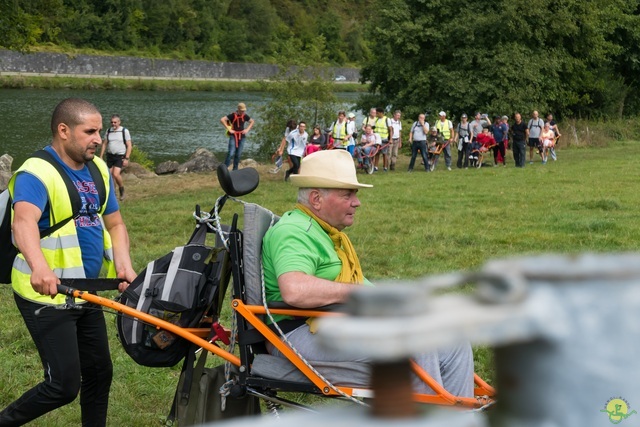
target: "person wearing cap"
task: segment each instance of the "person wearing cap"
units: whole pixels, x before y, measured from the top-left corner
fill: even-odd
[[[507,115],[503,115],[502,118],[502,122],[506,127],[506,131],[504,137],[504,142],[505,150],[509,150],[509,135],[510,137],[509,130],[510,126],[509,122],[509,118]]]
[[[357,209],[361,204],[357,194],[359,189],[369,188],[373,186],[358,182],[353,161],[348,152],[341,150],[324,150],[303,158],[299,175],[291,175],[290,182],[298,188],[297,204],[294,209],[283,214],[279,221],[267,231],[263,239],[262,256],[267,302],[282,302],[298,308],[315,308],[346,301],[350,293],[359,286],[372,286],[364,276],[358,256],[344,229],[354,224]],[[415,356],[416,362],[453,394],[463,396],[473,396],[473,359],[471,347],[468,342],[445,350]],[[287,341],[306,359],[312,361],[337,362],[355,362],[321,348],[314,332],[315,323],[308,320],[286,333]],[[285,357],[272,345],[267,343],[267,350],[274,356]],[[431,392],[423,383],[420,392]],[[286,317],[274,316],[276,322],[280,322]]]
[[[500,116],[494,116],[494,125],[491,125],[490,130],[496,142],[496,146],[493,148],[494,160],[494,167],[497,167],[501,161],[506,168],[506,152],[505,137],[508,131],[508,127],[504,124]]]
[[[354,156],[356,142],[357,134],[357,130],[355,116],[354,112],[350,112],[347,117],[347,128],[348,140],[347,149],[350,154]]]
[[[228,167],[231,163],[232,158],[233,160],[233,170],[237,170],[240,160],[245,140],[246,134],[250,131],[254,124],[254,120],[246,114],[246,105],[243,103],[239,103],[237,107],[237,111],[225,116],[220,119],[220,121],[226,129],[229,136],[228,153],[224,163]],[[249,125],[245,128],[246,122]]]
[[[390,138],[391,142],[390,149],[390,158],[389,169],[394,172],[395,166],[397,161],[398,151],[402,146],[402,137],[401,133],[402,129],[401,114],[401,110],[396,110],[393,115],[390,121],[392,130],[392,133]]]
[[[439,111],[439,119],[436,123],[435,126],[440,134],[444,137],[445,143],[443,149],[445,156],[445,162],[447,170],[451,171],[451,165],[452,161],[451,156],[451,145],[454,140],[454,134],[453,125],[451,121],[446,118],[446,113],[443,111]]]
[[[454,139],[458,141],[457,150],[458,148],[457,168],[468,168],[469,154],[469,149],[473,134],[470,123],[469,124],[467,114],[461,114],[461,122],[457,125]]]

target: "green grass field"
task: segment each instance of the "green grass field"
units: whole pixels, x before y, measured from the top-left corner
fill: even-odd
[[[478,269],[489,259],[531,254],[636,251],[640,244],[640,187],[637,183],[640,178],[640,145],[636,142],[613,142],[604,148],[559,148],[558,161],[542,166],[539,160],[523,169],[514,169],[511,152],[507,153],[509,164],[505,167],[445,171],[443,159],[435,173],[405,173],[408,162],[406,154],[401,158],[398,171],[371,175],[359,174],[361,182],[374,184],[374,188],[361,190],[359,194],[362,204],[358,211],[356,223],[348,232],[359,254],[365,274],[373,281],[384,279],[400,280],[453,271]],[[128,197],[121,208],[132,240],[132,257],[137,271],[153,259],[186,242],[193,228],[191,216],[196,203],[209,210],[220,193],[214,173],[127,181]],[[137,366],[122,350],[115,336],[114,316],[107,315],[115,371],[108,418],[110,426],[157,426],[168,412],[180,369],[160,369]],[[13,301],[10,287],[4,285],[0,290],[0,391],[0,408],[5,406],[42,378],[39,358]],[[260,168],[262,182],[258,189],[243,200],[260,204],[280,214],[294,205],[296,189],[284,182],[282,174],[268,174],[269,164]],[[34,422],[34,426],[80,426],[79,406],[77,401]],[[485,377],[492,378],[491,351],[483,348],[476,351],[476,369]],[[238,204],[229,202],[223,216],[228,220],[233,212],[239,212]]]

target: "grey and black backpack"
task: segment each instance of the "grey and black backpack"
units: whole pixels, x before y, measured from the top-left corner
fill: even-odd
[[[176,248],[162,257],[149,263],[121,296],[120,302],[142,312],[164,320],[183,328],[197,327],[206,313],[218,313],[217,308],[221,273],[225,266],[224,248],[213,248],[205,245],[206,227],[203,223],[196,230],[187,244]],[[167,331],[145,323],[130,316],[122,315],[117,318],[118,336],[125,350],[134,361],[140,365],[152,367],[168,367],[176,365],[187,355],[192,343]]]

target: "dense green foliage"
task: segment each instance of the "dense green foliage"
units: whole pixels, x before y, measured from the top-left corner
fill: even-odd
[[[376,0],[368,38],[371,43],[372,57],[364,66],[361,79],[371,81],[372,96],[362,101],[364,110],[375,103],[401,108],[413,115],[419,111],[444,109],[454,114],[479,110],[502,114],[537,109],[542,112],[553,111],[559,116],[586,117],[618,117],[636,115],[640,110],[640,104],[635,96],[640,86],[637,76],[639,71],[640,8],[638,0],[542,0],[535,3],[525,0],[488,0],[481,3],[469,0]]]
[[[371,93],[358,103],[364,112],[374,105],[399,108],[413,117],[417,112],[446,110],[452,115],[479,110],[499,114],[537,109],[542,112],[553,111],[557,117],[592,118],[631,117],[640,113],[640,99],[635,96],[640,87],[640,0],[542,0],[534,4],[524,0],[490,0],[480,3],[470,0],[269,0],[0,0],[0,47],[25,51],[32,49],[61,49],[67,52],[79,51],[223,61],[262,62],[286,65],[363,65],[362,81],[371,83]]]
[[[23,50],[38,44],[49,43],[76,48],[157,56],[175,56],[179,58],[224,61],[264,62],[301,65],[320,64],[342,64],[360,62],[368,56],[368,50],[359,30],[359,23],[371,0],[354,0],[347,3],[341,0],[305,1],[281,0],[70,0],[0,0],[0,47]]]
[[[307,123],[307,131],[311,135],[313,130],[313,126],[317,124],[321,125],[323,129],[336,118],[337,102],[332,83],[318,76],[312,80],[304,80],[301,74],[286,76],[279,76],[271,81],[264,82],[263,90],[273,99],[260,110],[261,124],[257,127],[256,138],[260,146],[259,150],[262,158],[268,158],[279,146],[289,119],[293,119],[297,122],[303,121]]]

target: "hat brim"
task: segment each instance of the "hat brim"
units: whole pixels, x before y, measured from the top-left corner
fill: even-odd
[[[302,188],[322,188],[347,189],[370,188],[374,185],[362,184],[358,182],[353,182],[341,181],[319,176],[314,176],[291,174],[290,179],[292,185]]]

